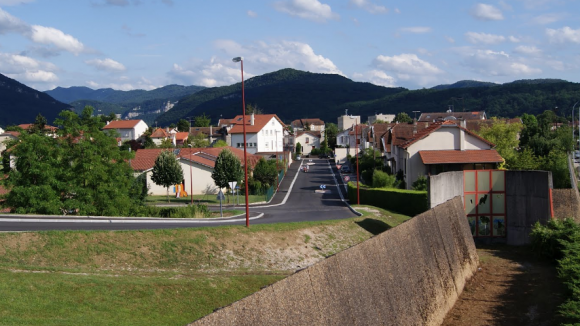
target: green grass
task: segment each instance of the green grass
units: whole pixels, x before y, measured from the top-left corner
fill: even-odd
[[[227,305],[293,273],[296,267],[287,267],[290,261],[292,266],[301,265],[306,256],[323,258],[348,248],[404,221],[407,217],[372,207],[377,213],[364,212],[364,216],[350,219],[309,222],[251,225],[250,229],[242,226],[134,231],[59,231],[12,233],[0,233],[0,325],[184,325],[211,312],[216,308]],[[296,248],[300,248],[301,253],[295,256]]]
[[[209,205],[219,205],[219,200],[217,200],[217,195],[193,195],[195,204],[199,203]],[[145,204],[167,204],[167,196],[148,196],[145,200]],[[173,196],[169,196],[169,203],[178,203],[187,204],[191,203],[191,197],[176,198]],[[263,202],[266,200],[265,195],[249,195],[248,198],[249,203],[254,203]],[[227,195],[225,200],[221,203],[224,205],[231,205],[238,202],[237,196],[230,196],[230,201],[228,204],[227,199]],[[244,206],[245,202],[245,196],[239,195],[239,204]]]

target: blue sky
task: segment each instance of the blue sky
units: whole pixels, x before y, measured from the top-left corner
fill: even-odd
[[[55,87],[86,86],[93,88],[136,89],[152,89],[170,84],[213,86],[229,85],[240,81],[240,66],[230,60],[237,56],[244,56],[244,78],[248,78],[285,68],[291,68],[320,73],[336,73],[356,81],[415,89],[469,79],[502,83],[519,79],[558,78],[580,83],[580,1],[554,0],[448,1],[327,0],[254,0],[250,1],[202,0],[0,0],[0,72],[38,90],[49,90]]]

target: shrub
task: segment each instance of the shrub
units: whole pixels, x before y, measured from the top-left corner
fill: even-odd
[[[143,206],[143,209],[139,212],[141,216],[146,217],[176,218],[201,218],[210,217],[211,213],[209,209],[206,205],[189,205],[182,207],[169,207],[147,206]]]
[[[373,175],[372,178],[372,186],[375,188],[394,188],[396,184],[396,178],[394,175],[390,175],[380,170],[375,170]]]
[[[423,176],[419,176],[417,180],[412,184],[412,189],[415,190],[422,191],[426,191],[427,189],[427,180],[426,176],[422,175]]]

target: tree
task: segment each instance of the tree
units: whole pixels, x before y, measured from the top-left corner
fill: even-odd
[[[183,172],[180,164],[175,156],[172,151],[166,150],[167,151],[162,151],[155,161],[152,172],[151,180],[156,184],[167,188],[167,199],[169,203],[169,188],[170,186],[182,183],[183,179]]]
[[[28,132],[34,132],[43,133],[47,124],[47,119],[39,113],[36,117],[35,120],[35,121],[30,131]]]
[[[328,142],[328,146],[332,149],[336,148],[337,137],[338,131],[338,127],[336,124],[332,123],[328,123],[325,127],[324,134],[325,132],[325,138]]]
[[[197,148],[204,148],[209,146],[210,144],[206,136],[202,133],[198,133],[198,134],[189,137],[188,140],[192,146],[192,147]]]
[[[80,116],[70,110],[62,111],[59,118],[55,121],[59,128],[57,138],[40,133],[30,134],[24,133],[20,135],[18,145],[13,147],[11,153],[15,158],[16,169],[10,171],[3,184],[12,190],[5,197],[5,207],[10,207],[13,212],[22,213],[51,214],[75,213],[87,215],[127,216],[133,214],[141,208],[139,203],[144,188],[135,187],[137,182],[128,163],[134,155],[127,151],[119,151],[115,134],[101,131],[104,124],[99,118],[92,116],[92,107],[86,107]]]
[[[221,140],[218,140],[211,146],[215,148],[222,147],[226,147],[228,146],[227,142],[224,142],[226,141],[219,139]]]
[[[393,122],[404,123],[409,123],[414,121],[412,120],[408,114],[404,112],[399,112],[401,113],[398,113],[393,121]]]
[[[240,160],[228,149],[224,149],[218,156],[215,163],[214,170],[212,173],[212,178],[217,186],[220,188],[229,188],[229,183],[234,181],[238,182],[242,179],[243,173],[242,166]]]
[[[306,122],[303,127],[304,127],[305,132],[306,131],[310,131],[311,129],[311,124],[307,122]]]
[[[505,161],[506,168],[512,168],[510,167],[515,164],[518,158],[517,151],[519,147],[519,142],[518,135],[523,128],[523,125],[519,123],[508,123],[504,120],[500,120],[493,116],[491,126],[484,125],[478,133],[481,137],[496,145],[495,149]]]
[[[302,146],[300,142],[297,142],[296,145],[296,154],[301,154],[302,152]]]
[[[263,114],[263,110],[256,105],[248,104],[246,106],[246,115],[252,114]]]
[[[184,119],[180,119],[177,124],[177,128],[179,132],[189,132],[190,127],[190,123],[186,120]]]
[[[194,118],[194,126],[197,127],[209,127],[211,122],[211,118],[204,113],[203,114]]]
[[[170,138],[166,138],[162,140],[159,146],[159,148],[167,148],[165,149],[173,148],[175,147],[171,139]]]
[[[261,183],[265,188],[269,188],[271,186],[275,185],[278,177],[278,173],[276,168],[276,164],[275,160],[265,160],[264,158],[260,158],[260,159],[254,168],[253,174],[253,178]]]

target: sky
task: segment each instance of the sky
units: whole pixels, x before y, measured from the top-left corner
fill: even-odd
[[[353,80],[384,86],[418,89],[465,80],[473,80],[503,83],[521,79],[554,78],[580,83],[580,0],[568,0],[433,1],[347,0],[39,0],[0,0],[0,73],[41,91],[62,87],[78,86],[124,90],[141,89],[149,90],[171,84],[213,87],[233,84],[241,81],[240,63],[231,62],[233,57],[243,56],[244,79],[286,68],[291,68],[318,73],[339,74]]]

